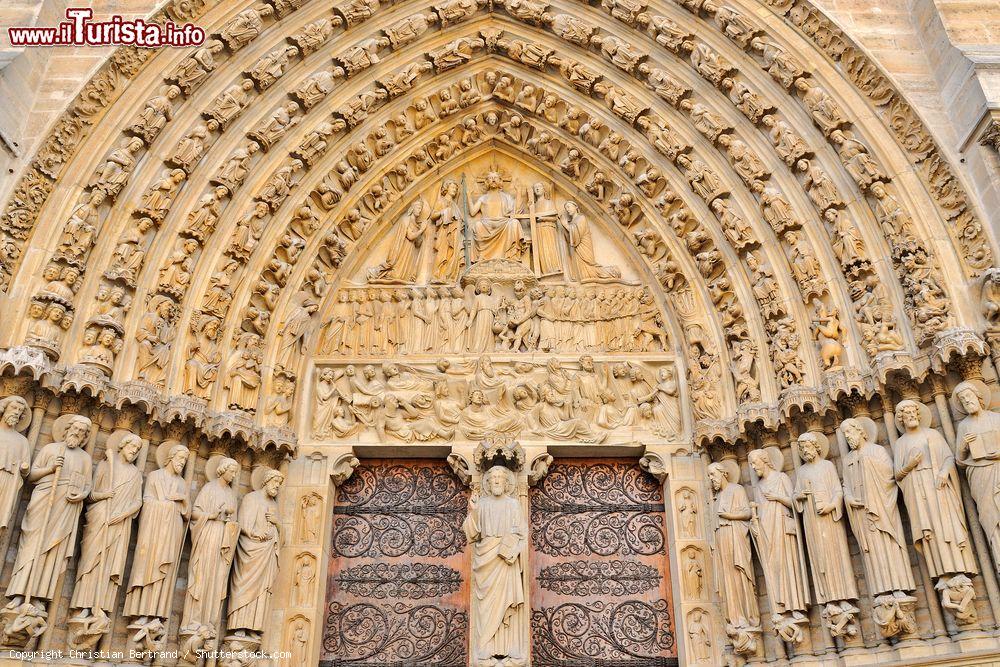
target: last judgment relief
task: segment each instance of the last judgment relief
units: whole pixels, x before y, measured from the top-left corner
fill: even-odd
[[[395,221],[369,256],[384,260],[356,268],[352,279],[338,285],[330,320],[324,324],[316,358],[313,436],[322,439],[374,442],[477,441],[497,433],[512,438],[589,443],[632,440],[640,433],[670,440],[680,433],[679,387],[665,320],[649,289],[627,272],[625,253],[614,245],[601,212],[588,211],[541,174],[518,165],[498,153],[489,153],[457,173],[446,175],[410,201],[395,204]],[[599,237],[603,264],[598,264],[596,249]]]

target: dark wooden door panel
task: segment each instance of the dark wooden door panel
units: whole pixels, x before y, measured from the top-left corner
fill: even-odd
[[[468,634],[468,553],[462,526],[468,502],[468,492],[443,461],[365,461],[337,491],[327,591],[327,604],[321,665],[330,667],[466,667]]]
[[[609,459],[569,459],[555,462],[542,482],[531,490],[532,636],[532,667],[665,667],[677,664],[669,573],[662,485],[632,461]]]

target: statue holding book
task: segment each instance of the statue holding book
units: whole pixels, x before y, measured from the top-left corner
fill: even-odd
[[[524,553],[526,544],[527,528],[523,509],[515,494],[515,475],[509,468],[497,465],[488,469],[483,476],[481,497],[470,498],[468,514],[463,525],[466,536],[473,545],[472,570],[473,625],[472,664],[476,667],[524,667],[527,663],[527,648],[525,644],[527,615],[524,581]]]
[[[991,393],[988,386],[980,380],[964,381],[957,385],[952,395],[954,407],[958,413],[966,415],[957,425],[956,444],[958,465],[964,468],[978,510],[979,518],[990,544],[995,559],[1000,556],[1000,413],[990,409]]]

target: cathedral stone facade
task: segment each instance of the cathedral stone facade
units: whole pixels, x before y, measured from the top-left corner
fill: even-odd
[[[883,34],[927,45],[925,73],[883,43],[866,8],[808,0],[334,0],[171,0],[140,15],[204,27],[206,42],[187,48],[115,48],[75,84],[50,72],[33,84],[67,98],[47,115],[18,79],[41,55],[0,49],[0,90],[25,117],[0,112],[7,170],[0,216],[0,663],[333,667],[643,667],[749,665],[1000,665],[1000,291],[997,190],[1000,104],[988,55],[1000,48],[995,9],[914,0],[906,33],[898,13],[885,14]]]

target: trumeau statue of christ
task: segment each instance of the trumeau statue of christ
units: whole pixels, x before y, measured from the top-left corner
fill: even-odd
[[[483,495],[479,498],[472,497],[463,528],[473,547],[472,576],[473,618],[473,667],[524,667],[527,663],[525,595],[523,577],[523,553],[526,542],[527,528],[523,510],[514,492],[515,480],[513,471],[498,465],[486,471],[482,479]]]
[[[516,198],[502,189],[503,178],[497,170],[490,170],[482,180],[487,191],[469,204],[470,225],[474,242],[474,253],[473,262],[501,258],[517,261],[521,259],[523,239],[521,224],[515,214]]]

